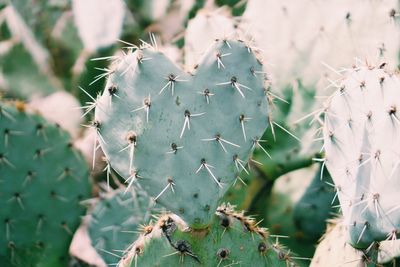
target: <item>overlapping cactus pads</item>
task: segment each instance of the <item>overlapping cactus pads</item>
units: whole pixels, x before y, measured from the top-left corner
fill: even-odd
[[[217,40],[205,55],[194,74],[185,73],[169,61],[165,56],[149,46],[138,49],[121,58],[109,79],[103,94],[97,102],[95,121],[101,145],[112,167],[130,183],[135,181],[158,202],[174,213],[180,216],[193,228],[201,228],[209,224],[221,197],[245,166],[252,150],[259,145],[260,138],[268,125],[268,104],[266,93],[268,86],[262,65],[249,45],[242,41],[230,40]]]
[[[266,230],[257,226],[254,220],[234,211],[231,206],[222,205],[217,211],[209,229],[196,230],[190,229],[178,216],[170,214],[161,216],[156,224],[145,227],[143,233],[121,261],[118,266],[123,267],[150,266],[244,266],[297,266],[292,260],[292,256],[278,244],[272,242]]]

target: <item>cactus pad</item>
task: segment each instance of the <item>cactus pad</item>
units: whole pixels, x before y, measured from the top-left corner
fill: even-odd
[[[17,105],[1,104],[0,109],[0,184],[0,221],[2,225],[0,236],[0,257],[8,260],[10,265],[23,266],[65,266],[68,261],[68,248],[74,231],[80,223],[80,217],[86,209],[80,205],[80,201],[88,197],[90,193],[88,168],[81,154],[72,147],[68,133],[43,119],[39,116],[30,114],[24,111],[24,105],[18,102]]]
[[[336,92],[330,99],[325,113],[324,134],[324,144],[326,155],[326,165],[334,181],[346,225],[349,225],[350,242],[353,246],[363,248],[369,247],[372,242],[388,239],[395,239],[400,230],[400,196],[398,192],[400,188],[400,136],[399,132],[400,82],[398,76],[384,70],[385,64],[378,66],[362,66],[349,70]]]
[[[135,181],[159,203],[174,213],[180,216],[193,228],[203,228],[208,225],[218,205],[219,200],[244,168],[252,150],[259,145],[258,140],[268,125],[268,106],[264,87],[265,79],[261,64],[250,47],[241,41],[217,40],[206,54],[193,75],[182,72],[163,55],[150,47],[141,48],[124,56],[113,70],[103,94],[96,102],[95,124],[101,145],[112,167],[130,183]]]
[[[151,207],[153,204],[148,196],[142,191],[135,191],[124,193],[124,190],[118,190],[105,196],[97,202],[91,214],[91,219],[88,227],[89,233],[93,246],[102,257],[106,264],[112,264],[118,261],[117,257],[112,255],[126,250],[131,243],[140,235],[136,233],[140,225],[148,223],[151,215]]]
[[[323,239],[317,247],[315,254],[311,263],[310,267],[329,266],[343,267],[350,266],[363,266],[367,267],[378,266],[376,260],[376,246],[371,247],[369,251],[358,250],[349,245],[346,241],[346,226],[339,224],[341,223],[333,224],[331,223],[328,227]],[[374,259],[371,255],[375,255]]]
[[[304,193],[294,207],[293,214],[293,218],[297,229],[303,232],[307,237],[307,238],[316,240],[321,237],[325,230],[327,218],[328,219],[332,218],[336,211],[332,206],[337,206],[338,203],[335,189],[332,183],[332,179],[325,167],[320,166]]]
[[[230,206],[221,205],[217,211],[213,218],[213,222],[209,228],[200,230],[189,229],[187,225],[176,215],[163,215],[156,224],[148,226],[146,230],[134,244],[130,250],[120,262],[118,267],[155,266],[231,266],[235,265],[242,266],[296,266],[290,254],[282,249],[278,243],[272,243],[269,239],[268,234],[264,229],[257,227],[254,220],[247,218],[241,213],[234,212]]]

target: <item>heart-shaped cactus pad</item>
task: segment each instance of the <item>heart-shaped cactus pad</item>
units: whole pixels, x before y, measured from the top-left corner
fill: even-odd
[[[259,139],[268,125],[268,103],[266,95],[266,77],[263,71],[262,64],[248,45],[241,41],[219,40],[212,46],[196,69],[195,74],[188,74],[181,70],[162,54],[151,47],[137,49],[120,58],[113,69],[103,94],[96,102],[96,108],[94,125],[97,129],[98,139],[110,165],[130,184],[135,182],[159,203],[183,218],[192,228],[201,228],[208,225],[218,205],[219,200],[245,167],[253,149],[259,145]]]

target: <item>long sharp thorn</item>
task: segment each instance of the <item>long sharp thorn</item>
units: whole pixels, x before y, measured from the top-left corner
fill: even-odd
[[[242,98],[246,98],[245,97],[238,84],[236,83],[233,84],[236,89],[240,94],[242,97]]]
[[[164,188],[154,199],[154,201],[158,201],[156,200],[168,189],[171,185],[169,182],[168,185],[165,187]]]
[[[292,133],[286,129],[282,126],[275,122],[272,123],[281,129],[295,139],[300,142],[302,141]]]
[[[209,166],[208,164],[204,164],[205,167],[210,174],[214,180],[218,185],[221,189],[222,187],[222,186],[218,180],[214,175],[209,167]]]
[[[367,224],[364,224],[364,226],[362,230],[356,243],[358,244],[360,241],[367,227]]]
[[[218,140],[218,142],[222,148],[225,153],[228,153],[226,149],[221,141],[222,140]]]
[[[240,146],[231,142],[224,139],[220,138],[221,141],[236,147],[239,148],[240,148]]]
[[[171,81],[168,81],[166,85],[160,90],[159,95],[165,90],[165,88],[169,87],[171,83]]]
[[[185,117],[185,119],[183,127],[181,131],[180,137],[181,139],[183,135],[187,124],[189,123],[189,117]]]

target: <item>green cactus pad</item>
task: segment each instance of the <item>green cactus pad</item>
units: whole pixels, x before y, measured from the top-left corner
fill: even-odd
[[[304,193],[294,207],[293,213],[293,217],[296,227],[306,235],[310,239],[318,240],[325,231],[327,220],[333,217],[337,209],[332,208],[332,206],[337,206],[338,202],[332,179],[327,171],[324,167],[320,166],[320,167],[307,188]]]
[[[107,194],[97,202],[92,212],[88,230],[93,246],[101,256],[106,264],[112,264],[117,262],[118,258],[112,254],[120,254],[121,251],[125,251],[132,242],[137,239],[139,235],[138,228],[148,222],[150,218],[153,204],[148,196],[141,191],[137,190],[124,193],[124,190],[118,190]]]
[[[38,115],[30,114],[24,111],[24,106],[21,102],[15,105],[1,104],[0,109],[0,207],[0,223],[2,224],[0,236],[0,257],[5,258],[12,264],[18,266],[65,266],[68,261],[68,249],[74,231],[80,223],[80,216],[84,214],[85,208],[80,205],[80,201],[88,197],[90,193],[89,173],[87,165],[79,152],[72,147],[68,133],[56,126],[46,121]]]
[[[188,74],[181,71],[164,56],[150,47],[139,49],[124,56],[113,70],[103,95],[97,100],[95,120],[101,146],[113,168],[130,183],[135,181],[163,206],[180,216],[193,228],[203,228],[208,225],[218,205],[219,200],[244,168],[252,150],[257,146],[259,138],[268,126],[268,106],[264,87],[265,79],[261,63],[247,44],[240,41],[218,40],[210,49],[197,69],[195,74]]]
[[[302,257],[312,257],[315,250],[315,242],[317,241],[296,227],[294,219],[294,207],[310,182],[315,171],[315,167],[310,167],[291,172],[279,178],[274,182],[271,193],[270,195],[266,196],[260,201],[258,210],[263,209],[262,216],[264,220],[261,225],[268,227],[269,231],[272,235],[280,236],[279,241],[294,253]],[[301,266],[309,266],[309,261],[302,261],[298,263]],[[326,226],[324,222],[322,226]]]
[[[155,266],[180,266],[184,267],[195,266],[272,266],[276,267],[283,266],[297,266],[288,252],[284,251],[278,243],[270,241],[268,234],[264,229],[257,227],[254,220],[247,218],[241,213],[234,212],[231,207],[222,205],[217,211],[213,218],[213,222],[209,228],[200,230],[191,229],[176,215],[163,215],[156,224],[148,227],[150,230],[142,234],[138,240],[133,244],[130,250],[119,263],[118,267]]]

